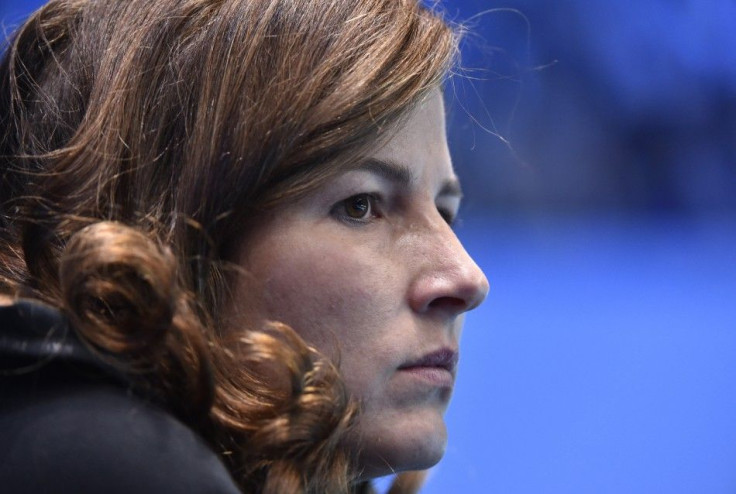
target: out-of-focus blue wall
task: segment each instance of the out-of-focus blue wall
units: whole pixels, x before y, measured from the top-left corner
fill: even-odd
[[[467,317],[461,376],[449,416],[451,435],[446,458],[435,470],[426,492],[730,494],[736,492],[736,257],[736,3],[731,0],[565,0],[561,2],[456,0],[446,6],[460,21],[491,9],[473,21],[463,56],[466,78],[450,82],[461,101],[453,105],[451,135],[454,157],[467,186],[466,221],[457,231],[492,281],[487,303]]]
[[[446,458],[434,469],[424,492],[537,494],[541,493],[730,494],[736,492],[736,193],[736,3],[732,0],[567,0],[552,2],[525,0],[446,0],[442,5],[449,18],[468,25],[459,75],[448,82],[451,148],[468,197],[457,232],[492,281],[488,302],[467,317],[460,376],[448,417],[450,437]],[[0,13],[7,27],[41,2],[4,0]]]
[[[467,112],[457,109],[452,133],[457,158],[472,164],[472,174],[482,174],[484,180],[473,180],[473,191],[483,206],[502,211],[620,211],[634,213],[732,213],[736,208],[736,4],[731,0],[688,0],[675,2],[662,0],[567,0],[555,3],[525,0],[456,0],[446,7],[461,20],[483,9],[492,9],[473,22],[477,35],[467,36],[463,63],[472,79],[457,82],[462,96],[470,96],[469,111],[480,123],[505,137],[509,145],[492,138],[467,121]]]

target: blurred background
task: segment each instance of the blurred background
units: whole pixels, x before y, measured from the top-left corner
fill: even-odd
[[[440,4],[449,19],[467,26],[460,68],[447,86],[451,149],[467,195],[457,232],[492,282],[488,302],[467,317],[459,381],[448,415],[450,437],[446,457],[432,472],[424,493],[603,493],[734,494],[736,488],[736,0],[446,0]],[[7,32],[42,1],[0,0],[0,17]]]

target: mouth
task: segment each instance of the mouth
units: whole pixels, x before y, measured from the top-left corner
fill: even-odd
[[[452,387],[454,383],[456,369],[459,358],[458,352],[446,348],[443,348],[401,365],[398,370],[403,373],[408,374],[425,381],[437,387]]]

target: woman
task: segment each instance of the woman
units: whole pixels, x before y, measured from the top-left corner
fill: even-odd
[[[62,0],[49,2],[18,31],[0,67],[2,210],[0,285],[5,301],[0,325],[3,372],[0,429],[9,446],[0,460],[0,481],[34,492],[52,488],[57,492],[369,492],[371,477],[426,469],[441,458],[445,442],[443,416],[454,381],[462,313],[480,304],[487,291],[487,280],[460,245],[451,228],[461,194],[447,151],[440,86],[456,50],[455,33],[433,13],[408,0],[331,1],[157,0]],[[415,492],[421,475],[399,474],[394,492]]]

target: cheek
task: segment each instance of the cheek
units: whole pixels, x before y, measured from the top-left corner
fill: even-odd
[[[324,242],[319,245],[304,245],[286,252],[273,252],[264,277],[264,303],[268,317],[288,324],[310,343],[328,355],[333,355],[338,344],[340,353],[351,352],[376,336],[374,328],[384,327],[386,320],[397,310],[396,284],[386,257],[372,255],[357,246],[347,247]]]

